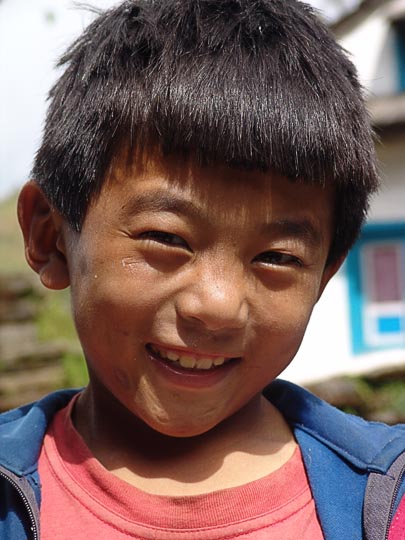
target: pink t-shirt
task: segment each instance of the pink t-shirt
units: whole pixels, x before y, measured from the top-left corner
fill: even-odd
[[[391,524],[389,533],[388,540],[405,540],[405,496],[401,502]]]
[[[126,540],[130,539],[155,540],[281,540],[322,540],[323,538],[301,456],[298,447],[290,460],[280,469],[261,479],[238,487],[195,496],[173,497],[151,495],[140,490],[120,479],[108,471],[95,459],[74,427],[70,416],[71,404],[56,415],[46,435],[39,461],[39,470],[42,486],[41,520],[41,540],[93,540]]]

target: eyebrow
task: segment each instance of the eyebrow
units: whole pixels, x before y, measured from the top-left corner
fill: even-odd
[[[197,218],[201,218],[201,212],[195,204],[190,200],[182,198],[177,195],[172,195],[164,191],[153,191],[148,193],[144,193],[131,199],[122,206],[121,212],[128,215],[136,215],[146,211],[153,212],[169,212],[181,215],[185,215]]]

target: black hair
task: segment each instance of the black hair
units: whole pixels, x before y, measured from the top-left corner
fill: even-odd
[[[194,155],[201,165],[218,162],[245,169],[276,170],[290,179],[323,184],[333,182],[336,192],[335,231],[328,262],[345,254],[355,240],[366,215],[369,197],[378,185],[372,134],[355,68],[310,6],[294,0],[128,0],[122,4],[99,15],[59,61],[66,69],[50,93],[50,103],[42,143],[34,162],[33,175],[51,202],[76,231],[80,231],[89,204],[101,189],[113,156],[123,143],[138,149],[158,144],[165,154]]]

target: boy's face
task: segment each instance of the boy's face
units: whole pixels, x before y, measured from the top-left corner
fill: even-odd
[[[179,165],[174,158],[162,160],[157,158],[130,172],[124,168],[117,168],[89,209],[80,235],[64,227],[64,249],[68,263],[75,321],[90,371],[90,387],[102,388],[101,399],[109,400],[112,394],[130,411],[157,431],[173,436],[191,436],[207,431],[248,403],[291,362],[300,344],[313,307],[335,269],[325,266],[332,235],[332,193],[317,186],[293,183],[275,174],[241,171],[217,165],[204,168],[188,164]]]

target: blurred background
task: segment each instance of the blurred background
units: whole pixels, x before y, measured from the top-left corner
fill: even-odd
[[[376,134],[376,145],[381,164],[383,188],[372,204],[369,219],[360,238],[341,271],[328,286],[316,308],[302,346],[296,358],[282,376],[305,385],[337,406],[368,418],[390,422],[405,422],[405,0],[311,0],[312,4],[346,50],[357,67]],[[46,95],[58,76],[57,59],[71,42],[95,16],[92,12],[71,0],[0,0],[0,71],[2,78],[0,89],[0,411],[37,398],[56,387],[85,385],[87,374],[70,318],[68,291],[50,292],[43,289],[24,261],[22,243],[15,215],[16,197],[19,188],[29,177],[33,157],[39,144],[46,108]],[[90,0],[89,5],[104,9],[116,4],[116,0]]]

